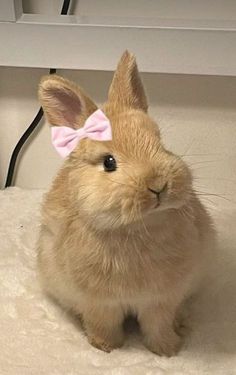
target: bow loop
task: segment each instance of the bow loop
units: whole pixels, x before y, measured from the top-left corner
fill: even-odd
[[[77,130],[65,126],[57,127],[52,127],[51,131],[52,139],[52,143],[56,149],[59,154],[64,158],[68,156],[72,152],[82,138],[88,138],[92,140],[101,141],[111,141],[112,137],[111,125],[109,120],[103,112],[99,109],[89,116],[85,123],[83,127]]]

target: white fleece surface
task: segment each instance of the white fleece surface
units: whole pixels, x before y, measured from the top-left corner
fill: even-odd
[[[39,206],[42,196],[42,191],[29,191],[15,188],[0,192],[0,337],[0,375],[65,375],[129,375],[154,375],[171,374],[176,375],[195,374],[236,375],[236,209],[222,209],[213,212],[219,233],[219,250],[216,254],[217,264],[215,273],[191,307],[190,322],[192,328],[187,337],[184,346],[178,356],[169,359],[156,356],[145,349],[138,338],[133,335],[127,341],[124,347],[109,354],[104,353],[90,346],[78,325],[41,293],[36,274],[36,255],[35,246],[39,225]]]

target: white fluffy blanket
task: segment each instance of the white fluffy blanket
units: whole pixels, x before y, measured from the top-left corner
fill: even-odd
[[[0,307],[0,375],[6,375],[45,375],[96,375],[124,375],[128,374],[141,375],[154,375],[171,374],[175,375],[194,374],[200,374],[229,375],[236,374],[236,210],[222,209],[213,213],[216,219],[216,224],[219,230],[220,250],[216,255],[218,263],[217,268],[205,289],[192,305],[190,323],[192,328],[187,337],[183,348],[178,356],[169,359],[157,356],[147,351],[136,336],[131,336],[123,348],[107,354],[93,348],[89,345],[80,328],[76,323],[42,294],[37,281],[35,262],[36,258],[35,247],[39,224],[39,205],[43,192],[22,190],[18,188],[11,188],[0,193]]]

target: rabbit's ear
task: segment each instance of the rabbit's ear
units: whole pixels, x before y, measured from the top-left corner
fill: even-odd
[[[122,108],[127,108],[140,109],[147,112],[148,106],[146,97],[137,66],[135,57],[127,51],[125,51],[121,58],[119,62],[111,84],[109,91],[108,98],[108,102]]]
[[[87,118],[98,108],[93,102],[78,86],[71,82],[56,75],[49,75],[42,79],[39,86],[39,99],[43,108],[46,118],[50,125],[57,126],[68,126],[76,129],[82,126]]]

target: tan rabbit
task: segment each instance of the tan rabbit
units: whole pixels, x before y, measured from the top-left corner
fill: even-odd
[[[65,161],[43,203],[38,262],[43,286],[48,293],[56,298],[61,305],[82,317],[83,323],[89,342],[96,347],[108,352],[124,343],[123,321],[129,313],[137,316],[146,347],[156,354],[171,356],[179,350],[181,339],[173,327],[177,313],[184,300],[195,290],[207,260],[208,248],[213,247],[214,231],[209,216],[192,189],[191,173],[183,161],[163,147],[157,125],[147,114],[148,106],[134,56],[126,51],[120,60],[109,91],[108,100],[102,108],[112,126],[112,140],[100,142],[86,138],[81,140]],[[63,78],[54,75],[45,77],[40,84],[39,97],[48,122],[55,126],[69,126],[75,129],[82,127],[87,119],[97,108],[90,98],[76,85]]]

